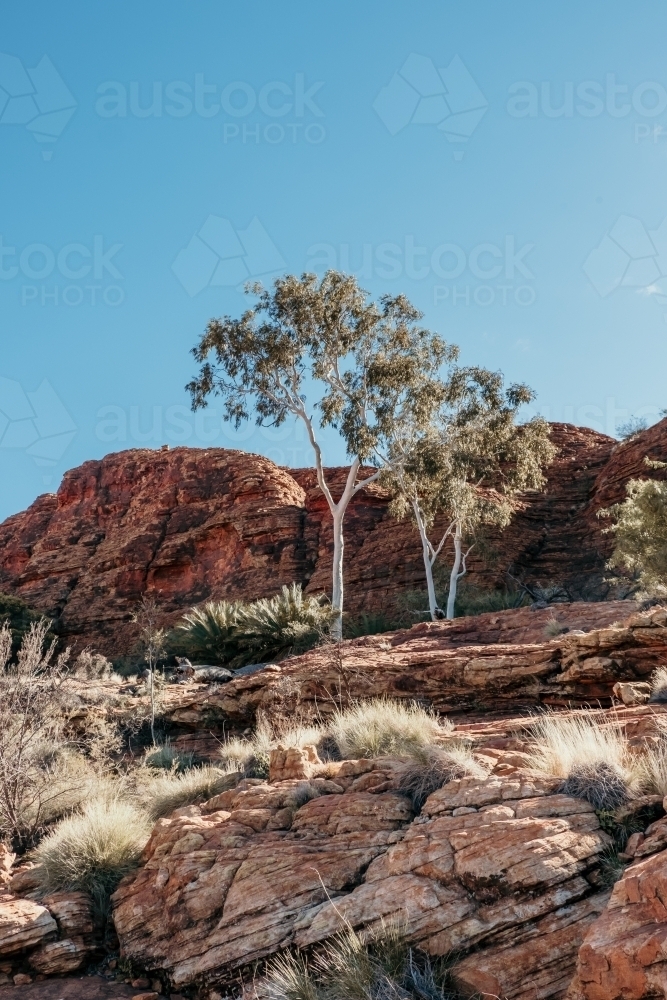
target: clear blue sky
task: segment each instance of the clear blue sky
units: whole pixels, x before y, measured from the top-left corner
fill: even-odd
[[[260,452],[288,465],[310,464],[310,454],[299,430],[230,432],[213,413],[193,419],[183,386],[196,370],[188,352],[211,316],[243,309],[242,278],[333,266],[356,271],[371,294],[404,290],[424,312],[428,324],[461,346],[464,360],[484,364],[533,386],[542,413],[611,432],[633,414],[653,421],[667,401],[665,374],[667,331],[667,9],[662,2],[565,3],[340,1],[336,4],[153,0],[72,0],[64,5],[28,0],[4,10],[0,66],[0,311],[0,519],[23,508],[40,493],[55,489],[65,469],[113,450],[170,443],[230,445]],[[324,448],[329,463],[343,459],[335,438]]]

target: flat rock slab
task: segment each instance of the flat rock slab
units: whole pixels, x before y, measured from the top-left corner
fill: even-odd
[[[21,986],[7,986],[0,989],[0,997],[7,1000],[11,997],[17,1000],[124,1000],[128,1000],[140,992],[129,985],[108,981],[99,975],[80,977],[69,977],[50,979]]]

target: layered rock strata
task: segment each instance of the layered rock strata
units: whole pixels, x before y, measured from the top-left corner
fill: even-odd
[[[40,497],[28,510],[0,524],[0,589],[21,597],[56,619],[66,640],[91,645],[114,657],[130,648],[136,637],[129,622],[132,611],[145,592],[158,598],[168,623],[190,605],[211,598],[253,598],[273,594],[283,584],[298,580],[312,592],[329,592],[333,540],[330,517],[312,469],[286,470],[261,457],[231,450],[178,448],[171,451],[131,450],[91,461],[67,473],[57,494]],[[667,459],[667,420],[621,444],[596,432],[563,424],[552,424],[553,440],[559,450],[543,493],[527,495],[508,530],[486,538],[485,559],[472,552],[469,582],[486,589],[508,584],[511,575],[535,588],[557,584],[574,600],[601,600],[613,595],[603,567],[613,544],[596,515],[600,508],[623,498],[625,483],[633,476],[664,476],[642,464],[644,456]],[[425,587],[420,546],[413,526],[388,516],[388,495],[375,483],[355,497],[346,516],[346,597],[349,612],[393,609],[404,592]],[[341,491],[346,469],[328,470],[334,494]]]

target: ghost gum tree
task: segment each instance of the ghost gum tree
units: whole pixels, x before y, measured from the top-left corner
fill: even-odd
[[[259,285],[248,286],[247,292],[255,297],[255,304],[238,319],[227,316],[211,320],[193,354],[200,366],[199,375],[187,385],[194,409],[205,406],[211,394],[223,397],[225,418],[237,426],[255,414],[257,423],[278,426],[291,416],[302,420],[314,453],[318,484],[326,499],[333,521],[334,548],[332,582],[332,605],[339,613],[333,632],[335,638],[342,637],[344,522],[345,512],[354,495],[379,477],[382,462],[378,447],[394,391],[409,372],[414,396],[425,399],[437,381],[431,376],[448,354],[443,340],[416,325],[421,316],[403,296],[381,298],[378,304],[369,301],[353,277],[329,270],[320,281],[313,274],[279,277],[270,291]],[[342,495],[336,500],[327,481],[316,426],[337,428],[344,438],[351,461]],[[364,460],[379,467],[372,473],[358,478]],[[420,377],[416,366],[427,357],[431,360]],[[316,397],[312,404],[307,399],[306,390],[314,389]]]
[[[475,544],[475,532],[482,524],[505,527],[513,516],[518,492],[540,489],[544,484],[543,467],[551,462],[556,451],[549,441],[549,425],[540,417],[518,426],[516,421],[520,407],[535,397],[526,385],[513,384],[504,390],[502,375],[479,367],[457,367],[457,350],[453,347],[448,355],[449,367],[439,383],[439,393],[425,404],[404,388],[393,404],[393,418],[384,422],[381,444],[385,454],[383,478],[395,494],[390,509],[397,518],[410,516],[419,530],[432,620],[444,616],[437,604],[432,568],[449,541],[453,550],[445,617],[453,619],[458,583],[467,571],[467,557]],[[437,517],[445,521],[438,538],[432,541],[430,535]]]

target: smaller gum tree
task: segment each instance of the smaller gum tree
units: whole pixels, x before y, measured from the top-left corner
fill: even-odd
[[[415,396],[403,388],[394,406],[392,419],[384,421],[382,443],[385,456],[382,478],[394,493],[390,511],[399,518],[410,516],[419,531],[426,577],[430,613],[433,620],[445,616],[437,604],[433,573],[434,564],[450,540],[453,550],[446,611],[446,618],[453,619],[458,583],[467,571],[467,557],[474,546],[476,530],[482,525],[507,526],[516,510],[518,492],[541,489],[545,482],[542,468],[553,460],[556,450],[549,440],[550,427],[539,416],[521,425],[516,423],[520,408],[535,397],[526,385],[514,384],[504,389],[502,375],[479,367],[457,367],[454,352],[447,373],[439,382],[437,395],[417,406]],[[440,526],[439,537],[432,541],[430,535],[437,519]]]
[[[626,500],[598,512],[598,517],[612,517],[616,522],[604,530],[613,534],[615,544],[613,553],[607,564],[608,568],[629,572],[633,576],[638,588],[651,595],[664,596],[667,592],[667,482],[651,479],[633,479],[626,484]],[[648,468],[659,470],[667,469],[667,463],[643,459]]]
[[[377,447],[393,391],[408,374],[413,395],[425,400],[437,386],[436,371],[450,350],[441,338],[418,326],[421,315],[404,296],[383,296],[378,303],[370,302],[354,277],[330,270],[319,281],[315,274],[278,277],[270,291],[255,283],[245,289],[256,301],[238,320],[229,316],[211,320],[192,354],[201,366],[198,376],[187,385],[194,409],[205,406],[211,394],[223,397],[225,418],[237,426],[255,414],[257,423],[278,426],[291,416],[303,421],[314,453],[318,484],[326,500],[332,518],[334,542],[331,602],[338,615],[331,632],[335,639],[342,637],[344,535],[342,526],[348,505],[357,492],[379,478],[382,461]],[[321,448],[317,438],[317,425],[339,429],[351,461],[342,494],[336,500],[325,473]],[[362,471],[364,461],[378,466],[371,472]],[[307,391],[315,397],[314,403],[307,402]],[[426,362],[420,372],[419,360]]]

